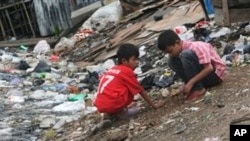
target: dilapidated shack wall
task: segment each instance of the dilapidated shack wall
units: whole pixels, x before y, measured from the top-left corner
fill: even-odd
[[[63,30],[68,28],[72,25],[71,24],[70,18],[72,9],[71,11],[70,1],[66,0],[34,0],[34,7],[40,32],[41,36],[45,36],[53,34],[57,34],[60,30]]]
[[[71,16],[72,12],[76,10],[87,6],[101,0],[0,0],[0,41],[2,40],[19,39],[35,37],[55,35],[58,34],[62,31],[72,27]],[[78,20],[81,21],[83,20]]]
[[[0,5],[0,40],[5,40],[25,38],[36,37],[36,35],[40,33],[37,29],[37,24],[34,14],[33,9],[32,2],[27,0],[26,1],[20,0],[5,0],[3,1],[1,0]]]

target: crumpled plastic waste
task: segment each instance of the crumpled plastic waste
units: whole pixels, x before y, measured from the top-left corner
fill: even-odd
[[[50,51],[50,46],[47,42],[46,40],[41,40],[41,42],[40,40],[34,48],[33,52],[37,54],[44,54]]]
[[[99,74],[96,72],[92,72],[88,71],[88,75],[86,75],[85,79],[81,81],[81,83],[85,83],[93,85],[95,85],[99,83]]]
[[[39,62],[35,68],[34,71],[35,72],[39,73],[44,72],[51,72],[51,68],[47,63],[43,61],[39,61]]]
[[[5,73],[0,73],[0,80],[10,81],[17,77],[17,76],[11,74]]]
[[[76,95],[70,96],[68,98],[68,101],[82,101],[86,99],[88,95],[86,94],[80,94]]]
[[[155,74],[151,74],[149,75],[140,81],[140,85],[146,90],[151,89],[154,85],[155,87]]]
[[[208,42],[210,39],[209,34],[210,36],[211,31],[207,30],[209,29],[203,28],[198,28],[196,29],[195,29],[193,33],[194,35],[194,39],[197,41],[201,41]]]
[[[75,40],[78,42],[93,34],[96,33],[92,30],[88,29],[81,29],[81,30],[77,32],[74,36]]]
[[[26,61],[22,60],[21,60],[17,68],[17,69],[22,70],[27,70],[28,68],[32,68],[30,66]]]
[[[40,86],[46,81],[40,78],[35,78],[34,80],[33,78],[32,84],[35,86]]]
[[[223,55],[231,54],[235,48],[233,45],[226,45],[226,46],[223,51]]]
[[[172,84],[174,83],[176,77],[176,73],[175,72],[167,71],[162,75],[160,76],[159,81],[155,82],[155,85],[161,88],[168,87]]]
[[[210,34],[210,38],[219,38],[220,37],[231,33],[231,30],[228,28],[224,27],[222,28],[218,31],[217,32],[213,32]]]
[[[154,68],[153,67],[151,64],[146,64],[142,66],[141,69],[142,73],[146,72]]]

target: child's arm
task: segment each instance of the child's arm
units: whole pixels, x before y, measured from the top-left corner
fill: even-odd
[[[163,106],[164,106],[165,102],[163,101],[161,101],[155,105],[147,94],[147,92],[146,91],[142,91],[140,94],[147,103],[152,106],[155,110]]]
[[[183,92],[185,93],[189,93],[191,90],[194,84],[201,80],[211,73],[213,71],[213,67],[211,63],[206,64],[202,65],[205,67],[201,70],[203,71],[201,71],[191,79],[190,79],[186,85],[185,84],[184,88]]]

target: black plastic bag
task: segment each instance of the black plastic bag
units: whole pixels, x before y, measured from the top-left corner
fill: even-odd
[[[43,61],[39,61],[38,65],[35,67],[34,72],[40,73],[43,72],[51,72],[51,69],[49,65],[47,65],[47,63]]]

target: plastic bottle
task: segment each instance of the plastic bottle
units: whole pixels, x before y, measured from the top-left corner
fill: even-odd
[[[45,91],[56,91],[57,90],[56,86],[50,85],[52,86],[47,85],[43,85],[45,86],[42,86],[42,89]]]
[[[46,78],[46,73],[32,73],[32,77],[37,78]]]
[[[77,94],[79,95],[74,95],[69,97],[68,100],[71,101],[83,101],[86,97],[87,99],[87,94]]]
[[[22,44],[19,48],[20,51],[22,52],[26,52],[28,49],[29,48],[23,45]]]

